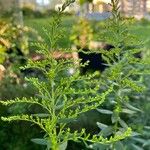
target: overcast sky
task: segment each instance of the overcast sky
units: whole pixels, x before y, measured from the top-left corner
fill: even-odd
[[[35,0],[38,2],[36,3],[43,4],[44,1],[44,5],[49,4],[49,0]]]

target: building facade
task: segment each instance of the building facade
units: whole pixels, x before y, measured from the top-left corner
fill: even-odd
[[[135,17],[140,19],[141,18],[145,16],[149,11],[148,6],[150,2],[150,0],[120,0],[121,11],[124,15],[129,16],[135,16]]]
[[[55,6],[63,3],[65,0],[46,0],[48,2],[45,6],[44,3],[45,0],[41,0],[39,4],[39,0],[0,0],[0,11],[6,10],[8,11],[13,8],[16,1],[17,1],[20,3],[21,7],[28,7],[34,9],[32,10],[46,9],[55,9]],[[150,11],[150,0],[120,0],[120,10],[124,15],[129,16],[134,16],[138,18],[140,18],[144,16],[144,15],[149,13]],[[93,0],[93,3],[90,3],[88,9],[89,12],[97,12],[110,11],[110,5],[107,4],[112,0]],[[73,5],[68,9],[73,9],[74,6],[74,11],[76,11],[77,12],[79,10],[77,6],[80,6],[78,5]],[[84,7],[87,8],[87,7],[88,6]],[[43,6],[42,4],[43,2]]]
[[[150,11],[150,0],[120,0],[120,9],[121,13],[125,15],[126,16],[133,16],[137,18],[141,18],[148,14]],[[93,11],[96,12],[106,12],[111,10],[111,8],[109,4],[112,1],[110,0],[93,0],[93,9],[94,7]]]

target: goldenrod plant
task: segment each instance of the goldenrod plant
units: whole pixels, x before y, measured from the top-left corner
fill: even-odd
[[[112,125],[104,124],[98,121],[97,124],[101,130],[100,135],[108,136],[116,132],[120,133],[124,130],[129,127],[126,119],[129,118],[134,117],[136,113],[144,113],[140,108],[136,108],[133,104],[132,106],[133,97],[141,97],[149,87],[144,83],[145,77],[148,78],[150,74],[150,67],[149,69],[150,63],[149,58],[147,59],[143,58],[142,53],[145,49],[144,42],[139,39],[134,35],[130,33],[130,23],[132,22],[132,18],[126,18],[122,17],[119,11],[119,0],[112,0],[110,4],[112,8],[112,14],[111,18],[106,21],[104,31],[102,31],[100,36],[100,40],[112,45],[114,48],[108,51],[102,50],[96,50],[95,53],[100,53],[105,61],[108,68],[102,73],[101,78],[101,82],[105,85],[113,85],[113,91],[110,95],[104,109],[98,109],[96,110],[102,114],[107,115],[111,118]],[[120,142],[113,143],[108,146],[108,145],[95,144],[88,146],[94,149],[117,149],[117,150],[121,149],[125,149],[126,146]],[[134,133],[130,136],[138,135]],[[133,149],[138,146],[135,145]],[[108,103],[109,100],[109,105]]]
[[[2,104],[7,106],[14,105],[18,103],[25,103],[36,106],[36,105],[41,107],[41,111],[34,114],[19,114],[15,116],[6,117],[2,117],[2,121],[27,121],[32,123],[38,125],[45,134],[44,138],[38,139],[32,139],[32,141],[38,144],[46,145],[47,150],[65,150],[67,147],[67,143],[69,140],[76,141],[83,141],[86,143],[91,143],[110,144],[114,145],[117,141],[121,141],[132,134],[131,128],[121,119],[120,114],[125,113],[126,109],[124,109],[124,101],[128,100],[128,94],[131,90],[139,92],[143,91],[145,89],[139,84],[142,80],[141,75],[149,72],[144,69],[143,65],[149,65],[140,58],[136,58],[135,55],[139,51],[138,47],[128,49],[128,47],[132,46],[134,41],[127,31],[126,22],[121,16],[119,10],[119,0],[112,0],[111,4],[112,8],[112,18],[108,21],[108,25],[103,36],[104,40],[115,47],[109,51],[99,50],[94,53],[102,53],[105,60],[109,68],[104,71],[99,79],[96,73],[81,76],[77,66],[75,67],[74,58],[66,59],[61,58],[57,61],[54,57],[54,52],[56,51],[63,55],[67,53],[71,53],[72,49],[58,49],[58,41],[63,38],[63,30],[61,26],[61,12],[71,3],[75,1],[68,1],[60,8],[58,13],[49,24],[49,28],[43,28],[45,34],[48,38],[50,42],[36,42],[32,45],[37,48],[37,53],[43,56],[42,59],[37,61],[29,60],[27,65],[22,69],[33,68],[39,70],[43,73],[44,78],[26,78],[26,80],[32,83],[36,88],[38,92],[36,93],[34,97],[28,98],[24,97],[6,101],[0,101]],[[104,134],[107,128],[107,126],[101,123],[97,123],[101,130],[99,134],[90,134],[83,128],[80,130],[74,130],[69,126],[71,122],[75,123],[80,115],[96,108],[99,112],[112,115],[112,125],[109,129],[109,134]],[[110,111],[99,108],[103,102],[113,96],[112,102],[113,104],[114,110]],[[80,60],[75,60],[82,66],[86,65],[80,63]],[[70,68],[74,68],[74,72],[69,72]],[[138,63],[142,67],[137,67]],[[112,101],[110,100],[106,102]]]

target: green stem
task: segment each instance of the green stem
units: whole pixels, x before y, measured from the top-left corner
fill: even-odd
[[[57,141],[56,129],[55,127],[53,137],[51,138],[52,140],[52,150],[59,150],[59,145]]]

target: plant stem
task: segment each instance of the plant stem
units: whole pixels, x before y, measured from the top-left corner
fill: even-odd
[[[54,133],[52,139],[52,150],[59,150],[59,144],[57,142],[57,137],[56,133]],[[54,132],[56,132],[56,129],[54,129]],[[54,134],[55,134],[55,135],[54,136]]]

